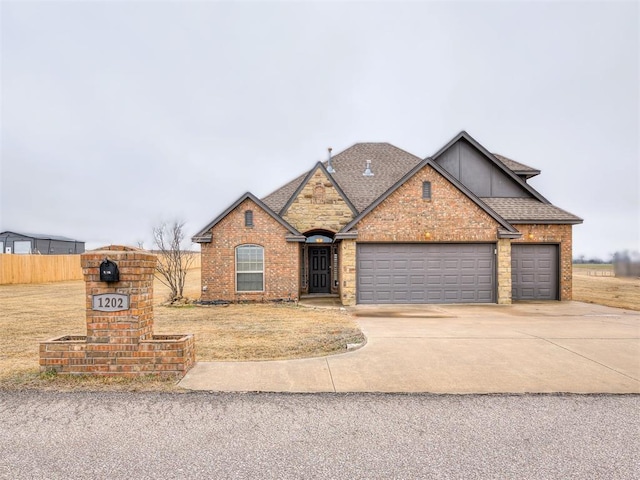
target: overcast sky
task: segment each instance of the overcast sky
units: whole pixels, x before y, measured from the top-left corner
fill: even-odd
[[[16,1],[1,1],[1,111],[0,230],[60,235],[86,241],[88,249],[112,243],[151,246],[151,228],[163,221],[185,219],[188,237],[194,234],[248,190],[261,198],[325,158],[329,145],[335,154],[358,142],[388,142],[421,157],[430,156],[463,129],[488,149],[543,171],[529,182],[554,204],[583,218],[585,223],[574,227],[574,255],[606,257],[617,250],[640,250],[639,6],[637,2],[294,2]]]

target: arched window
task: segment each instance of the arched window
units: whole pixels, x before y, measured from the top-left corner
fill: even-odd
[[[236,291],[241,292],[259,292],[264,291],[264,248],[258,245],[241,245],[236,248]]]

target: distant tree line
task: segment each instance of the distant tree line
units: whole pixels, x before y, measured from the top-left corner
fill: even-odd
[[[640,252],[626,250],[625,251],[617,252],[610,256],[609,260],[604,260],[600,258],[596,257],[587,258],[585,255],[581,255],[573,259],[573,264],[613,264],[615,275],[622,277],[630,277],[640,276]]]
[[[584,255],[580,255],[580,256],[574,258],[573,261],[574,264],[606,264],[613,263],[611,259],[607,261],[597,257],[592,257],[588,258]]]

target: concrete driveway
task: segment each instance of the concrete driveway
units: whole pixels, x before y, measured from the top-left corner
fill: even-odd
[[[539,393],[560,392],[583,393],[640,393],[640,312],[624,310],[576,302],[551,302],[547,303],[520,303],[513,305],[359,306],[352,309],[367,339],[367,344],[358,350],[334,356],[299,360],[256,362],[199,362],[179,383],[186,389],[219,391],[324,392],[420,392],[443,393]]]

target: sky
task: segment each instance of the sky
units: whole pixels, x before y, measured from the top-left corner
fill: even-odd
[[[640,11],[638,2],[401,2],[27,1],[0,0],[0,230],[58,235],[85,241],[89,249],[111,244],[152,246],[152,228],[164,222],[184,221],[187,237],[194,235],[248,190],[260,198],[327,158],[328,146],[336,154],[357,142],[388,142],[422,158],[434,154],[463,129],[489,150],[543,171],[528,182],[552,203],[584,219],[584,224],[574,227],[574,256],[606,258],[618,250],[640,250],[640,95]]]

